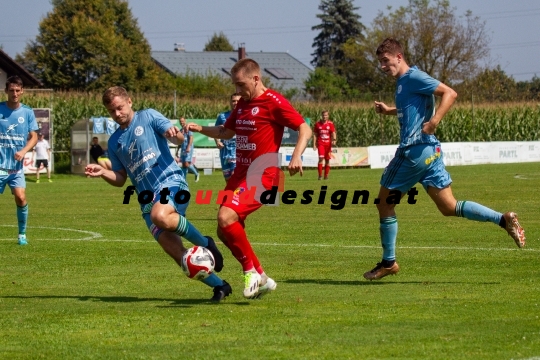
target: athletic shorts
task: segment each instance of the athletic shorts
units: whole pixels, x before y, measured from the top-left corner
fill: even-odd
[[[247,182],[245,178],[241,179],[236,178],[233,176],[227,183],[225,190],[229,190],[233,192],[233,196],[232,200],[224,201],[221,205],[234,210],[239,217],[242,224],[243,224],[248,215],[259,209],[264,205],[259,202],[261,196],[255,195],[253,201],[242,201],[240,200],[247,200],[240,195],[249,189],[247,187]],[[265,190],[269,190],[274,186],[279,186],[279,176],[276,171],[270,170],[271,171],[266,171],[261,180],[263,186]]]
[[[154,204],[160,201],[161,197],[160,193],[158,192],[153,194],[153,200],[149,203],[141,206],[142,216],[149,230],[153,237],[157,240],[159,239],[159,235],[164,231],[152,223],[150,216],[151,211]],[[174,198],[177,192],[179,192],[179,186],[168,186],[164,185],[163,188],[167,187],[171,193],[167,196],[168,204],[173,207],[178,214],[185,217],[186,211],[189,204],[189,200],[185,203],[183,203],[185,198],[181,197],[180,202],[176,202]]]
[[[182,152],[180,158],[180,159],[182,163],[187,162],[191,163],[192,161],[192,151],[188,152]]]
[[[22,170],[8,170],[0,169],[0,194],[3,194],[6,184],[12,189],[17,188],[26,188],[26,183],[24,174]]]
[[[45,168],[49,167],[48,166],[48,160],[46,159],[37,159],[36,162],[35,166],[38,170],[41,166],[42,163]]]
[[[398,190],[402,193],[406,193],[410,189],[417,183],[421,183],[426,191],[429,185],[438,189],[442,189],[450,185],[452,182],[450,175],[446,170],[443,160],[443,155],[440,144],[420,144],[402,148],[398,148],[393,158],[383,172],[380,183],[382,187],[392,190]]]
[[[220,158],[221,162],[222,172],[223,170],[223,176],[226,178],[230,178],[234,171],[236,167],[236,161],[235,159],[225,158],[227,159]]]
[[[323,158],[326,160],[330,160],[331,158],[331,144],[319,144],[317,147],[318,151],[319,159]]]

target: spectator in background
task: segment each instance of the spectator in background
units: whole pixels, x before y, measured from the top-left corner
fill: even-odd
[[[99,164],[100,165],[107,170],[110,170],[112,167],[110,160],[109,160],[107,151],[102,148],[99,144],[99,140],[98,137],[93,137],[92,142],[90,146],[90,154],[95,163]]]
[[[50,176],[51,176],[49,164],[51,156],[51,151],[50,146],[48,141],[44,139],[44,134],[40,133],[38,135],[38,140],[34,148],[33,155],[34,160],[35,158],[36,176],[36,183],[39,183],[40,170],[42,163],[46,170],[47,174],[48,182],[52,182]]]

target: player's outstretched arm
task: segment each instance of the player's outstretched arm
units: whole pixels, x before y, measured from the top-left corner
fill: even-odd
[[[117,187],[122,187],[125,183],[127,179],[127,173],[123,170],[118,171],[108,170],[97,164],[88,164],[85,168],[85,175],[92,177],[100,177],[110,184]]]
[[[301,176],[303,175],[302,162],[301,157],[309,141],[312,136],[312,130],[307,123],[303,123],[298,129],[298,140],[295,147],[289,163],[288,169],[291,176],[292,176],[299,172]]]
[[[218,126],[202,126],[195,123],[189,123],[185,126],[187,130],[200,133],[209,137],[216,139],[230,139],[236,134],[233,130],[226,128],[222,125]]]
[[[397,115],[397,109],[394,107],[390,107],[384,103],[375,101],[375,108],[376,112],[385,115]]]
[[[174,126],[172,126],[162,135],[166,138],[172,143],[177,146],[183,143],[184,139],[184,136],[178,127]]]

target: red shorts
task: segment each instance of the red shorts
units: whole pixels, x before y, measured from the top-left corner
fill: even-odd
[[[243,224],[247,216],[263,206],[260,202],[260,194],[259,197],[255,194],[256,190],[255,188],[247,189],[247,182],[245,178],[237,178],[234,173],[227,183],[225,190],[231,191],[233,195],[232,200],[228,199],[223,199],[221,205],[229,208],[235,211]],[[282,170],[275,168],[267,170],[261,178],[261,182],[264,188],[262,191],[256,191],[259,193],[265,190],[270,190],[274,186],[278,186],[280,192],[284,190],[280,188],[280,177],[284,177]]]
[[[319,144],[318,147],[318,152],[319,158],[323,158],[326,160],[330,160],[331,158],[331,151],[332,151],[331,147],[331,143],[327,144]]]

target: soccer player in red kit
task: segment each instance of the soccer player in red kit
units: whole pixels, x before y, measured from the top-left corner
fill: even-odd
[[[285,126],[299,132],[298,140],[287,168],[291,176],[297,173],[303,174],[301,157],[312,134],[311,130],[302,117],[281,94],[265,87],[262,81],[259,64],[252,59],[246,58],[238,61],[231,70],[231,79],[241,97],[235,108],[231,113],[224,125],[207,127],[192,123],[187,125],[188,130],[201,133],[212,138],[227,139],[231,138],[236,134],[236,153],[237,163],[235,171],[224,189],[233,192],[234,197],[223,202],[218,212],[218,236],[242,265],[245,283],[244,298],[257,298],[276,289],[277,283],[266,275],[248,240],[244,227],[244,223],[247,216],[261,207],[260,197],[254,195],[254,201],[242,201],[240,194],[249,190],[247,181],[250,165],[257,159],[264,155],[278,154]],[[281,170],[276,167],[277,163],[267,166],[259,180],[265,189],[257,189],[257,194],[278,184]]]
[[[319,158],[318,167],[318,180],[322,179],[323,160],[325,163],[324,180],[328,179],[328,175],[330,170],[331,147],[336,144],[337,136],[333,122],[329,118],[329,112],[325,110],[322,113],[322,119],[321,119],[315,123],[313,133],[313,149],[318,151]]]

